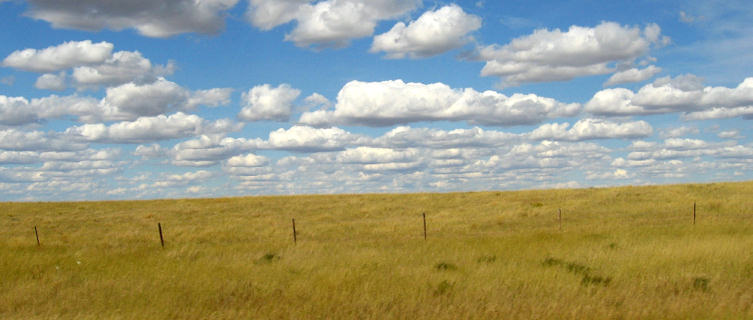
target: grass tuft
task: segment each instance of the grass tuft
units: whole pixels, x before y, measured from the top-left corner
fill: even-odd
[[[450,271],[457,270],[457,266],[453,264],[449,263],[442,262],[435,264],[435,269],[441,271]]]

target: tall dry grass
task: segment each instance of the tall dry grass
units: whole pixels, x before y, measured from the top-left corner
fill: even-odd
[[[0,319],[239,319],[333,319],[524,319],[537,318],[570,319],[638,318],[649,319],[734,319],[753,317],[753,182],[619,188],[435,194],[298,196],[183,200],[53,203],[0,203]],[[160,248],[156,222],[163,224],[166,248]],[[421,212],[427,213],[428,239],[423,239]],[[291,219],[295,217],[299,243],[293,245]],[[697,224],[692,224],[692,202],[698,203]],[[563,231],[558,230],[557,209],[563,209]],[[37,225],[42,246],[37,246],[33,229]]]

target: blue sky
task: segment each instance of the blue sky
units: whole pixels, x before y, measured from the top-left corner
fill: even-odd
[[[753,113],[753,9],[746,1],[565,1],[281,0],[196,0],[103,1],[0,0],[0,201],[134,199],[279,194],[394,192],[431,192],[603,186],[749,180],[753,178],[753,143],[749,129]]]

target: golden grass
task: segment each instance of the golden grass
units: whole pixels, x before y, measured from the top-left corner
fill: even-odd
[[[298,196],[181,200],[54,203],[0,203],[0,319],[237,319],[498,319],[608,319],[730,319],[753,318],[753,182],[618,188],[436,194]],[[162,222],[167,247],[160,249],[156,222]],[[423,240],[421,213],[427,212],[428,240]],[[292,242],[291,217],[296,219],[298,244]],[[692,224],[692,201],[698,202],[697,225]],[[563,208],[563,230],[559,232],[556,209]],[[32,228],[38,228],[42,245],[37,247]]]

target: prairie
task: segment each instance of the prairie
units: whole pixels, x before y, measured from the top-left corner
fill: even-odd
[[[321,195],[132,201],[47,203],[0,203],[0,319],[532,319],[730,319],[753,318],[753,182],[632,187],[426,194]],[[165,247],[160,245],[157,223],[162,225]],[[427,236],[424,240],[422,213],[426,213]],[[297,242],[293,243],[292,218],[296,222]],[[693,202],[697,203],[695,224],[693,218]],[[35,239],[34,225],[38,231],[40,246]]]

